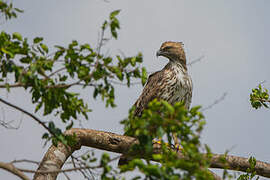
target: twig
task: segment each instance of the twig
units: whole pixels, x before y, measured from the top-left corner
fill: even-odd
[[[67,174],[68,173],[63,172],[63,173],[65,176],[67,180],[71,180]]]
[[[52,130],[50,129],[46,126],[44,122],[43,122],[38,118],[31,113],[26,111],[26,110],[23,109],[15,105],[8,102],[1,98],[0,97],[0,102],[1,102],[15,109],[16,109],[29,116],[33,119],[43,127],[52,135],[57,138],[57,137],[54,132],[50,131]]]
[[[35,161],[26,159],[22,159],[18,160],[14,160],[9,163],[15,164],[13,163],[31,163],[39,165],[41,163],[39,161]]]
[[[76,163],[73,161],[75,160],[79,162],[78,165],[80,167],[84,167],[80,164],[82,163],[86,165],[84,162],[80,162],[80,160],[75,157],[72,155],[71,154],[72,161],[74,168],[77,168]],[[79,169],[80,173],[85,177],[83,178],[88,178],[88,175],[82,170],[84,169]]]
[[[18,125],[16,126],[10,125],[15,121],[13,120],[6,122],[5,121],[6,117],[5,119],[5,112],[3,108],[1,108],[3,117],[3,120],[0,120],[0,125],[8,129],[15,129],[15,130],[19,129],[20,126],[22,121],[22,117],[20,120]]]
[[[215,100],[213,103],[204,108],[202,108],[201,112],[202,110],[202,112],[206,110],[211,109],[211,108],[219,103],[224,100],[227,95],[227,92],[223,93],[223,94],[220,98]]]
[[[270,99],[265,99],[257,98],[253,98],[253,100],[256,100],[261,102],[261,103],[265,102],[269,102],[270,104]]]
[[[93,77],[92,76],[92,74],[90,74],[90,75],[81,80],[79,80],[73,83],[67,84],[59,84],[46,86],[45,88],[49,89],[54,88],[68,88],[72,86],[78,85],[89,86],[94,86],[94,84],[82,84],[81,81],[85,79]],[[8,86],[11,88],[24,87],[25,85],[26,84],[17,83],[16,84],[12,84]],[[0,88],[6,88],[6,85],[0,85]],[[29,86],[27,87],[31,87],[33,86]]]
[[[90,74],[84,78],[79,80],[76,82],[70,84],[66,84],[54,86],[50,86],[47,88],[68,88],[75,85],[78,85],[84,80],[92,77],[99,64],[99,58],[100,60],[99,56],[101,51],[102,45],[103,47],[104,35],[105,29],[102,29],[100,38],[97,48],[97,52],[96,61],[94,67],[94,68]]]
[[[102,168],[104,166],[100,165],[95,165],[97,166],[89,166],[79,167],[71,168],[60,170],[33,170],[18,168],[20,171],[28,173],[47,174],[50,173],[50,174],[55,173],[59,173],[70,172],[79,170],[92,169]],[[112,162],[119,159],[120,157],[121,156],[117,156],[108,161],[108,163]]]
[[[208,170],[213,176],[215,180],[224,180],[222,178],[212,171],[208,169]]]
[[[8,87],[11,88],[21,87],[25,86],[21,83],[16,83],[14,84],[9,84]],[[7,85],[6,84],[2,84],[1,83],[0,88],[7,88]]]
[[[83,167],[79,167],[66,169],[60,170],[47,170],[49,171],[41,170],[33,170],[18,168],[20,171],[27,173],[45,174],[61,173],[68,172],[76,171],[81,170],[87,169],[100,168],[100,166],[85,166]]]
[[[48,78],[51,77],[57,73],[58,73],[66,69],[66,67],[63,67],[55,71],[48,75]]]
[[[127,86],[127,83],[118,82],[113,80],[108,80],[108,82],[110,82],[114,84],[125,86]],[[141,82],[131,82],[130,85],[137,85],[141,84]]]
[[[194,60],[193,60],[189,63],[187,63],[187,66],[191,66],[196,63],[202,60],[205,56],[204,55],[200,57]]]
[[[259,85],[262,85],[268,81],[264,80],[260,82]],[[257,87],[258,87],[258,86],[257,85]]]

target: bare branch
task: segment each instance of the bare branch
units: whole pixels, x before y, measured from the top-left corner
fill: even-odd
[[[224,180],[222,178],[212,171],[208,169],[208,171],[212,174],[214,179],[217,180]]]
[[[15,126],[11,124],[15,121],[13,120],[7,122],[3,119],[4,120],[0,120],[0,125],[7,129],[10,129],[15,130],[19,129],[22,121],[22,118],[21,118],[18,124],[18,125]]]
[[[227,92],[224,92],[226,93],[222,93],[224,94],[219,98],[214,101],[214,102],[201,110],[202,112],[206,110],[211,109],[211,108],[219,103],[224,100],[227,95]]]
[[[196,63],[202,60],[205,56],[204,55],[200,57],[194,60],[193,60],[189,63],[187,63],[187,66],[191,66]]]
[[[101,165],[93,166],[88,166],[86,165],[82,167],[78,167],[60,170],[48,170],[42,171],[44,170],[39,170],[35,171],[35,170],[24,169],[18,168],[20,171],[28,173],[46,174],[59,173],[63,173],[75,171],[87,169],[95,169],[103,167]],[[112,162],[119,159],[121,157],[119,156],[118,156],[114,158],[109,161],[108,163]]]
[[[75,171],[81,170],[88,169],[100,168],[100,166],[82,166],[84,167],[79,167],[66,169],[62,170],[61,169],[59,170],[46,170],[48,171],[39,170],[35,171],[37,170],[22,169],[19,169],[20,171],[28,173],[44,174],[60,173],[70,172]]]
[[[2,115],[3,116],[1,121],[0,119],[0,125],[7,129],[9,129],[16,130],[20,128],[23,118],[23,112],[22,115],[20,119],[18,124],[17,125],[13,125],[15,120],[11,120],[6,122],[5,112],[3,107],[1,107]]]
[[[0,88],[7,88],[7,85],[10,89],[11,88],[23,87],[24,85],[20,83],[16,83],[14,84],[2,84],[1,83]]]
[[[260,101],[262,103],[266,102],[270,103],[270,99],[264,99],[258,98],[254,98],[254,100]]]
[[[24,180],[30,180],[30,178],[28,177],[22,172],[11,163],[8,163],[0,162],[0,168],[4,169],[17,176]]]
[[[80,85],[78,86],[82,85],[89,86],[94,86],[93,84],[89,83],[90,84],[85,84],[81,83],[82,81],[83,80],[78,80],[78,81],[68,84],[59,84],[46,86],[47,89],[56,88],[69,88],[73,86]],[[9,88],[14,88],[23,87],[26,85],[19,83],[15,84],[13,84],[9,85]],[[6,85],[0,85],[0,88],[6,88]],[[92,75],[90,76],[90,75],[88,76],[84,79],[91,78],[92,76]],[[32,86],[27,86],[30,87]]]
[[[81,148],[81,146],[85,146],[99,149],[117,153],[126,154],[132,146],[138,142],[135,138],[116,134],[108,132],[94,130],[88,129],[79,129],[75,128],[67,131],[66,130],[66,134],[76,134],[77,142],[77,146],[67,148],[67,147],[60,143],[59,142],[57,147],[51,146],[45,155],[37,171],[45,172],[49,170],[57,172],[60,171],[67,158],[75,151]],[[250,166],[247,158],[237,157],[236,156],[213,154],[211,162],[210,168],[217,168],[233,170],[246,172],[246,171]],[[266,177],[270,177],[270,164],[261,161],[257,161],[255,168],[256,174]],[[45,174],[35,173],[34,179],[45,179],[49,177],[52,179],[56,179],[58,173]],[[160,144],[154,144],[154,153],[160,153]],[[186,159],[181,152],[178,152],[178,158],[182,159]],[[144,154],[140,154],[137,152],[136,156],[144,157]],[[50,166],[44,166],[48,162],[53,164]],[[221,159],[225,159],[226,163],[222,163]]]
[[[52,135],[57,138],[57,137],[54,132],[50,131],[52,130],[50,129],[46,126],[44,122],[43,122],[38,118],[34,115],[32,113],[28,112],[25,110],[15,105],[4,100],[5,99],[0,98],[0,102],[1,102],[17,110],[18,110],[23,113],[29,116],[37,122],[43,127]]]
[[[114,84],[123,86],[127,86],[127,83],[120,82],[112,80],[108,80],[108,82],[110,82]],[[130,82],[130,85],[137,85],[141,84],[141,82]]]
[[[74,168],[77,168],[77,166],[82,167],[85,165],[86,165],[84,161],[82,163],[76,156],[75,158],[72,154],[71,156],[72,162]],[[79,169],[80,172],[84,177],[85,178],[87,179],[88,177],[87,171],[86,173],[83,169]],[[78,164],[76,163],[75,162],[75,161],[80,162]]]
[[[18,160],[14,160],[9,163],[15,164],[13,163],[30,163],[39,165],[41,163],[39,161],[35,161],[26,159],[22,159]]]
[[[63,67],[55,71],[48,75],[48,79],[49,78],[56,74],[57,73],[58,73],[66,69],[66,67]]]
[[[100,54],[102,46],[104,45],[103,42],[107,39],[104,39],[105,29],[102,28],[101,33],[100,37],[99,35],[98,44],[96,49],[98,56]]]
[[[65,176],[67,180],[71,180],[67,174],[68,173],[63,172],[63,173]]]

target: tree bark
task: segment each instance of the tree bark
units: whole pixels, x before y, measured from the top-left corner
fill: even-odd
[[[116,134],[109,132],[100,131],[88,129],[84,129],[72,128],[64,133],[70,135],[76,134],[77,141],[77,145],[71,148],[59,143],[57,147],[52,145],[46,153],[44,157],[34,176],[34,180],[54,180],[57,176],[63,165],[69,156],[75,151],[81,148],[81,146],[85,146],[95,148],[112,152],[124,154],[128,152],[132,145],[139,142],[135,138]],[[213,154],[211,162],[210,168],[216,168],[233,170],[246,172],[246,171],[250,166],[247,158],[233,156],[220,154]],[[255,168],[257,175],[266,177],[270,177],[270,164],[261,161],[257,161]],[[155,153],[159,153],[161,151],[159,149],[160,145],[154,145],[154,149]],[[178,158],[185,158],[180,151],[178,153]],[[222,163],[221,158],[226,159],[226,163]],[[51,172],[55,171],[55,173]]]

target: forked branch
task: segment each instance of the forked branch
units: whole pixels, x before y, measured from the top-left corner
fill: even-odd
[[[8,163],[0,162],[0,168],[3,169],[4,169],[15,175],[19,177],[23,180],[30,180],[30,178],[26,176],[23,172],[16,168],[12,163]]]
[[[59,143],[57,147],[51,146],[45,155],[38,169],[35,174],[34,179],[38,180],[49,179],[56,179],[57,176],[63,165],[69,156],[75,151],[81,148],[81,146],[85,146],[99,149],[122,154],[128,152],[132,145],[139,142],[135,138],[116,134],[108,132],[94,130],[88,129],[79,129],[75,128],[65,132],[70,135],[76,134],[77,140],[77,145],[71,148],[68,148],[60,143]],[[217,168],[233,170],[246,172],[250,165],[247,158],[245,158],[227,155],[227,156],[217,154],[213,154],[211,162],[210,168]],[[258,175],[266,177],[270,177],[270,164],[258,160],[254,169]],[[154,143],[154,148],[156,153],[160,153],[160,145]],[[178,158],[186,158],[179,151]],[[226,164],[220,160],[226,158]],[[216,179],[220,178],[215,177]]]

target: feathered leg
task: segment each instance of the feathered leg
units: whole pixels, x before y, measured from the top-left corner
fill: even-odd
[[[179,139],[178,139],[176,134],[174,133],[172,134],[174,142],[174,146],[175,150],[179,151],[183,149],[182,148],[179,142]]]

